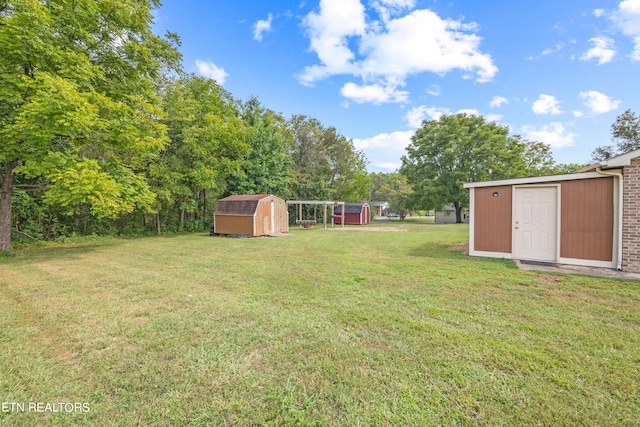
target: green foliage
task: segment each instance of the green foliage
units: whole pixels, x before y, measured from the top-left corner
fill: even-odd
[[[47,201],[68,207],[87,204],[94,215],[112,217],[139,207],[146,208],[152,203],[152,196],[139,173],[166,142],[165,127],[156,120],[162,114],[154,93],[154,80],[161,66],[176,67],[180,57],[169,40],[155,36],[151,31],[152,8],[160,5],[158,1],[122,0],[118,2],[85,0],[55,0],[44,2],[29,0],[13,0],[5,3],[0,18],[0,44],[3,48],[0,64],[1,79],[0,96],[0,175],[11,178],[4,183],[3,194],[11,199],[14,173],[30,177],[43,177],[52,182]],[[0,221],[10,221],[10,202],[0,204]],[[9,247],[9,237],[4,233],[0,238],[0,248]],[[70,177],[65,177],[55,166],[59,166],[61,158]],[[11,229],[4,222],[0,230]]]
[[[405,176],[398,173],[372,173],[370,177],[372,184],[369,200],[374,201],[386,201],[389,205],[388,212],[399,214],[403,221],[406,216],[406,214],[410,212],[414,204],[412,197],[412,193],[410,185],[408,184]]]
[[[494,122],[486,122],[482,116],[458,114],[448,116],[444,115],[438,120],[425,121],[412,138],[412,142],[407,148],[407,155],[403,156],[402,174],[406,176],[414,191],[412,198],[415,207],[427,209],[440,209],[448,203],[456,207],[457,221],[461,222],[461,208],[468,206],[468,192],[462,187],[465,182],[489,180],[543,174],[554,166],[549,146],[542,143],[523,140],[520,136],[509,136],[509,129]]]
[[[592,161],[599,162],[618,155],[640,148],[640,115],[637,115],[628,108],[626,111],[617,117],[615,122],[611,125],[612,141],[616,144],[597,147],[592,153]]]
[[[227,182],[226,194],[275,194],[282,198],[288,198],[288,187],[291,180],[292,170],[292,162],[289,151],[293,143],[292,134],[287,130],[286,121],[281,115],[263,107],[256,98],[252,98],[243,104],[241,116],[246,127],[247,140],[251,150],[244,158],[240,173],[230,176]]]
[[[353,145],[352,141],[341,135],[332,127],[324,127],[318,120],[297,114],[289,122],[290,129],[293,135],[293,145],[291,151],[291,156],[294,166],[293,179],[291,189],[292,197],[305,200],[325,200],[364,201],[367,197],[370,185],[369,177],[366,171],[366,159],[363,153],[356,150]]]
[[[179,78],[167,81],[162,89],[163,97],[163,106],[166,116],[164,121],[168,130],[169,140],[158,160],[149,165],[148,176],[154,190],[158,197],[156,207],[159,216],[163,214],[166,222],[173,223],[169,216],[179,221],[179,228],[184,228],[187,214],[203,212],[201,220],[205,220],[207,207],[205,199],[207,194],[214,196],[220,195],[225,191],[227,179],[240,174],[246,158],[251,148],[247,141],[247,131],[240,114],[239,106],[229,93],[219,86],[214,80],[190,75],[186,75]]]
[[[100,0],[53,1],[15,0],[0,3],[0,75],[0,250],[9,248],[11,236],[21,242],[36,239],[56,239],[63,235],[116,234],[143,235],[153,231],[207,230],[217,198],[231,193],[273,193],[285,198],[365,200],[369,185],[364,154],[355,150],[351,141],[316,120],[296,115],[290,121],[261,105],[255,97],[242,104],[211,79],[181,74],[178,35],[168,33],[164,39],[151,33],[152,9],[161,5],[158,0]]]

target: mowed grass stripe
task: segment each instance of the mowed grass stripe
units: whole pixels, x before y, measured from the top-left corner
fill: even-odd
[[[446,248],[467,240],[467,225],[393,224],[408,231],[298,230],[283,238],[231,239],[196,235],[108,241],[33,250],[0,262],[0,343],[0,395],[5,402],[89,401],[92,410],[87,414],[0,413],[1,423],[9,425],[405,425],[632,425],[640,423],[640,291],[639,282],[520,271],[510,261],[473,258]]]

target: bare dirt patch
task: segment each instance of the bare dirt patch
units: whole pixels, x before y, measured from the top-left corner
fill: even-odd
[[[344,228],[340,227],[330,228],[330,230],[338,231],[342,230],[357,231],[363,231],[386,232],[405,232],[409,229],[401,227],[384,226],[382,227],[360,227],[362,228],[354,227],[350,227]]]
[[[561,277],[555,275],[545,274],[541,274],[537,277],[542,283],[549,284],[556,284],[560,281]]]
[[[468,243],[465,243],[461,244],[455,244],[448,247],[448,250],[460,252],[464,254],[468,254],[469,252],[469,245]]]

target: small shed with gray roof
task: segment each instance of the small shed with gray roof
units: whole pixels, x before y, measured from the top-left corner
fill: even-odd
[[[285,201],[273,195],[267,194],[259,194],[257,195],[234,195],[219,200],[214,213],[214,233],[224,235],[242,235],[255,237],[288,232],[288,213]]]

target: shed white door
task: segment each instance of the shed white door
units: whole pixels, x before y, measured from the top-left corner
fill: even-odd
[[[513,221],[513,259],[556,262],[557,258],[557,187],[529,187],[519,188],[515,187],[515,211]]]

